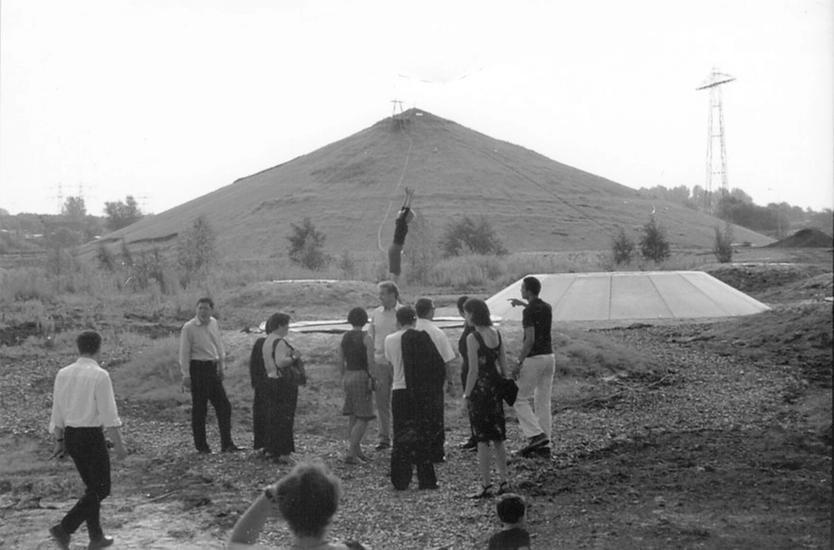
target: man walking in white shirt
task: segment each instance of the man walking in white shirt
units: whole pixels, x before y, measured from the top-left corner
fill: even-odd
[[[58,546],[65,550],[69,550],[71,535],[86,521],[90,541],[88,548],[94,550],[107,547],[113,544],[113,538],[104,535],[100,520],[101,501],[109,495],[111,486],[110,461],[103,430],[106,429],[114,447],[117,458],[122,459],[127,455],[119,429],[121,425],[108,372],[100,367],[97,361],[101,345],[101,336],[96,332],[88,331],[81,334],[75,339],[80,357],[76,362],[59,370],[55,378],[51,418],[49,430],[55,436],[55,447],[53,457],[63,458],[67,454],[72,458],[85,486],[85,493],[59,523],[50,528],[50,534]]]
[[[231,436],[231,406],[223,386],[225,352],[217,320],[212,316],[214,304],[210,298],[205,297],[198,300],[196,308],[196,315],[183,326],[180,339],[179,360],[184,389],[190,389],[192,397],[192,428],[194,444],[199,453],[210,454],[211,450],[207,443],[205,426],[208,401],[214,406],[218,422],[221,441],[221,451],[232,452],[241,450],[233,443]]]

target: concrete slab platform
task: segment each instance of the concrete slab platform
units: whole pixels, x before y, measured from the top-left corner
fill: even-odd
[[[535,275],[542,283],[541,297],[553,307],[554,321],[605,321],[714,318],[749,315],[767,311],[769,307],[704,272],[698,271],[658,271],[654,272],[618,272],[539,274]],[[511,307],[509,298],[520,298],[522,278],[486,300],[492,315],[507,321],[521,321],[522,307]]]

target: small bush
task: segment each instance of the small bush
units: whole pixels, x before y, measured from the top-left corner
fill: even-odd
[[[658,224],[652,215],[649,221],[643,228],[643,235],[639,242],[642,257],[647,260],[651,260],[657,263],[662,262],[670,256],[670,245],[666,237],[665,230]]]
[[[613,239],[612,248],[614,262],[618,265],[623,264],[630,264],[635,250],[635,244],[632,238],[627,235],[624,229],[620,227],[618,232]]]
[[[293,233],[287,237],[290,242],[289,255],[291,260],[309,269],[316,271],[324,268],[330,260],[323,251],[324,244],[326,236],[317,230],[309,217],[303,219],[302,225],[291,224]]]
[[[507,251],[488,219],[482,215],[477,221],[465,215],[461,220],[451,222],[447,225],[441,238],[440,246],[445,256],[458,256],[470,254],[491,255],[505,255]]]
[[[732,243],[733,237],[732,226],[726,222],[723,232],[716,226],[714,227],[715,235],[713,250],[714,255],[719,263],[731,263],[733,254]]]

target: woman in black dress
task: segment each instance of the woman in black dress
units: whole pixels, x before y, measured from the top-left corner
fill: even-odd
[[[504,442],[506,435],[505,419],[502,400],[499,389],[506,370],[505,350],[500,333],[492,325],[488,307],[483,300],[469,298],[464,305],[465,319],[475,329],[466,337],[469,368],[464,394],[467,403],[473,438],[477,441],[477,450],[481,484],[481,489],[470,497],[475,498],[485,498],[492,495],[491,464],[493,453],[495,458],[499,479],[499,483],[496,494],[502,494],[508,491],[507,464]]]
[[[302,355],[286,341],[291,316],[283,313],[275,313],[267,321],[267,336],[263,344],[263,358],[267,379],[267,416],[264,437],[265,454],[280,464],[290,464],[290,454],[294,451],[293,427],[298,395],[298,387],[286,371]]]
[[[466,340],[468,336],[474,330],[466,320],[466,316],[464,310],[464,304],[470,298],[464,294],[457,299],[457,307],[460,317],[464,319],[464,326],[458,342],[458,349],[461,360],[461,390],[465,389],[467,377],[469,369],[467,344]],[[461,449],[473,451],[477,450],[477,442],[472,435],[470,426],[470,430],[468,434],[468,438],[464,443],[460,445]]]

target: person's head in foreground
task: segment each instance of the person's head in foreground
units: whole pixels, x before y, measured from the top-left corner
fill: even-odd
[[[499,500],[496,506],[498,516],[505,527],[518,527],[523,526],[525,517],[526,506],[523,497],[514,493],[505,493]]]
[[[352,308],[348,314],[347,320],[349,324],[356,329],[360,329],[364,327],[367,323],[369,318],[367,313],[365,309],[360,307]]]
[[[100,334],[94,331],[84,331],[77,336],[76,343],[79,354],[86,357],[94,357],[99,353],[102,341]]]
[[[324,550],[347,549],[360,549],[365,548],[360,544],[352,542],[346,544],[330,543],[326,540],[327,528],[337,510],[341,491],[339,479],[330,473],[325,466],[317,463],[299,463],[289,473],[274,484],[267,487],[238,521],[233,530],[228,549],[248,548],[256,542],[267,516],[276,515],[286,521],[295,539],[293,547],[316,548]]]
[[[337,509],[340,493],[340,481],[327,471],[324,466],[317,464],[303,463],[294,467],[291,472],[276,483],[274,487],[274,497],[281,515],[287,522],[293,533],[298,537],[321,538]]]

